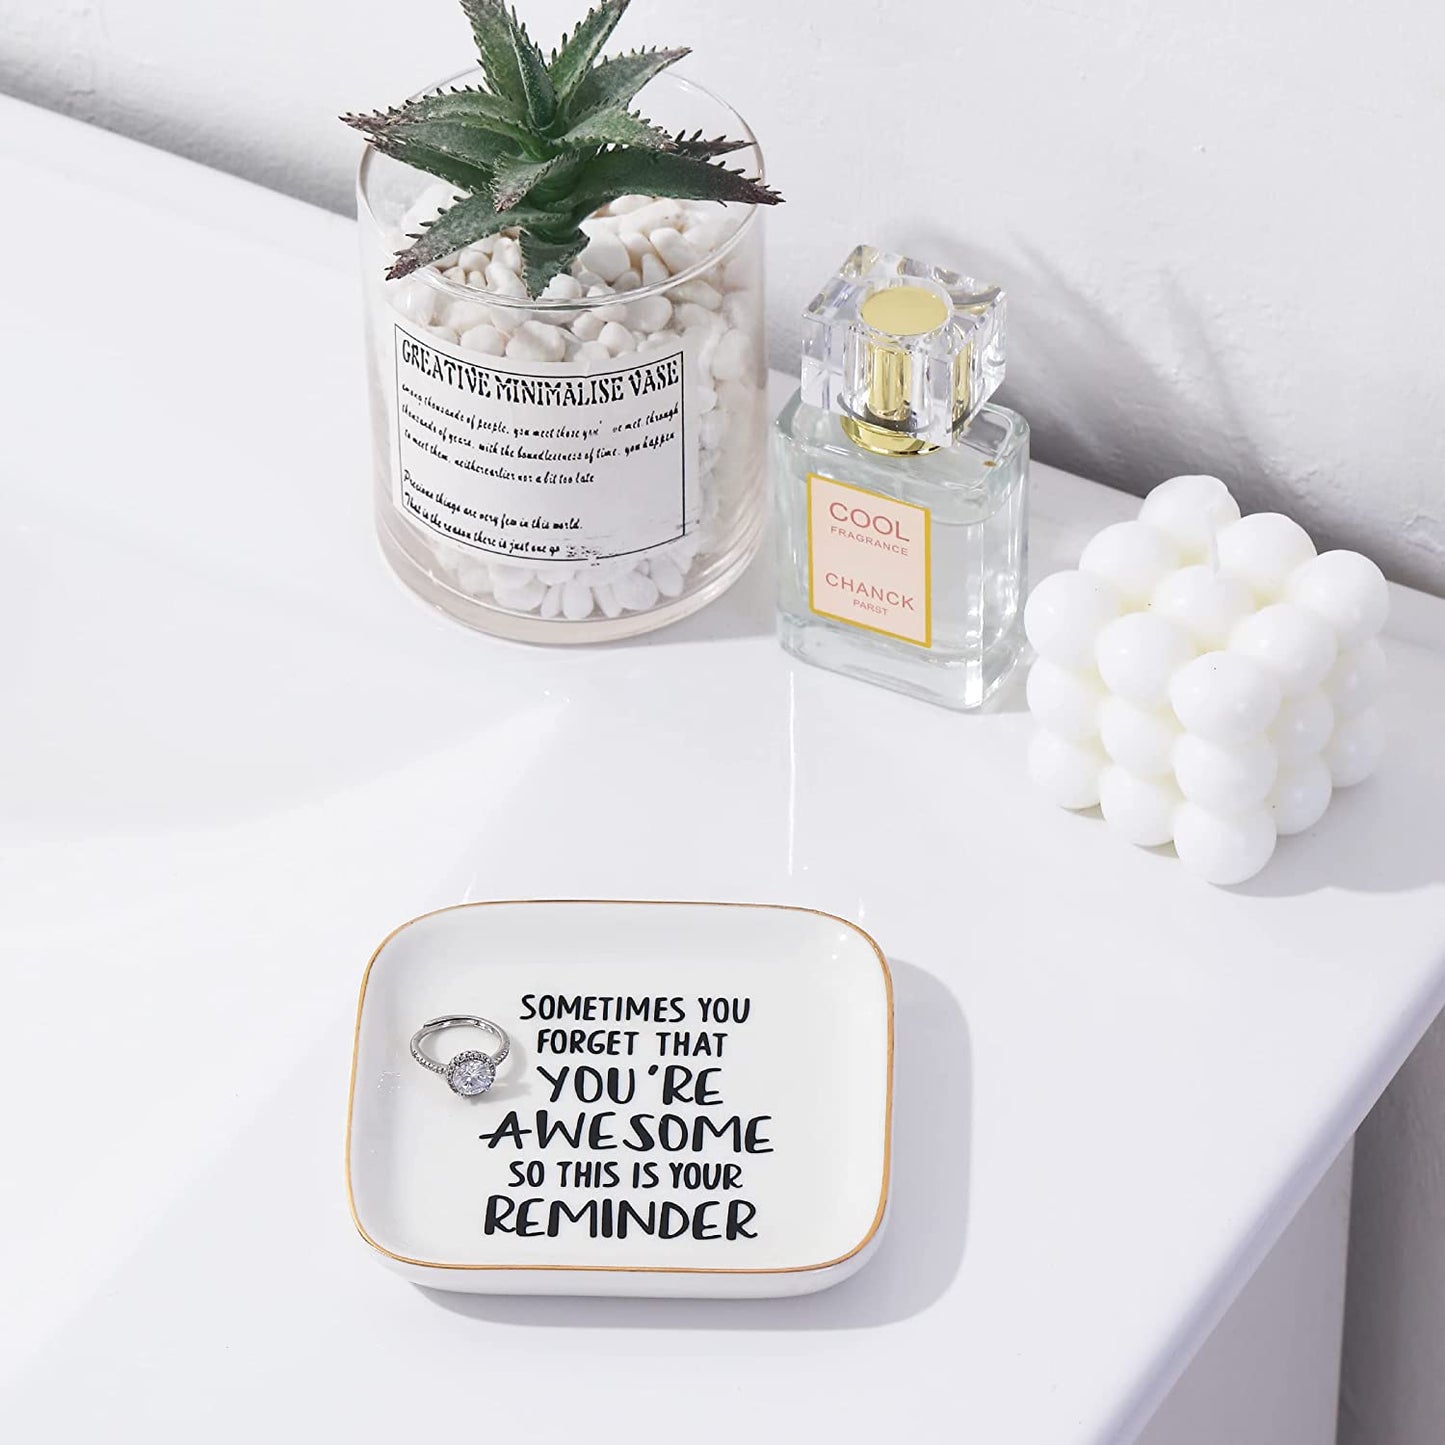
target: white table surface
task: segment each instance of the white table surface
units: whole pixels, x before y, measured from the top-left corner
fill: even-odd
[[[1445,659],[1445,603],[1396,590],[1390,754],[1381,771],[1240,890],[1217,892],[1029,790],[1018,687],[991,714],[967,719],[792,663],[773,643],[766,564],[705,614],[638,644],[559,652],[490,642],[433,614],[390,577],[373,542],[354,236],[349,222],[138,145],[6,101],[0,108],[3,441],[0,936],[4,1182],[0,1189],[0,1416],[14,1441],[471,1438],[533,1442],[920,1439],[1083,1445],[1128,1441],[1350,1135],[1445,999]],[[838,912],[870,929],[894,958],[898,1004],[895,1206],[884,1248],[854,1280],[813,1298],[751,1303],[462,1298],[415,1290],[380,1267],[352,1232],[341,1182],[342,1129],[356,988],[371,948],[402,919],[459,899],[540,896],[680,897],[792,902]],[[1034,510],[1036,575],[1062,564],[1130,499],[1038,466]]]

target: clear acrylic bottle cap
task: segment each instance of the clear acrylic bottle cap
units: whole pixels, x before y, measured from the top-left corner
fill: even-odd
[[[858,246],[804,311],[801,394],[805,403],[842,416],[845,430],[859,444],[878,452],[912,453],[949,445],[1004,379],[1004,291],[962,275],[867,246]]]

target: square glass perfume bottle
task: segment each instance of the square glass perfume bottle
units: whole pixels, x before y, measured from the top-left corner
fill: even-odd
[[[804,312],[802,383],[774,423],[774,466],[780,537],[780,636],[785,649],[810,662],[956,709],[977,708],[1007,676],[1020,653],[1026,574],[1028,427],[1021,415],[987,401],[1004,376],[1004,293],[958,274],[860,245]]]

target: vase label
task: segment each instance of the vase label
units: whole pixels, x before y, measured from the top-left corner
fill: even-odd
[[[594,560],[638,554],[675,541],[697,525],[696,436],[687,414],[687,362],[682,347],[644,357],[624,356],[600,365],[514,361],[466,351],[398,322],[394,331],[395,445],[392,461],[394,502],[407,516],[454,543],[492,556],[530,562]]]
[[[809,605],[813,613],[926,648],[931,646],[930,550],[930,515],[927,509],[812,473],[808,478]]]

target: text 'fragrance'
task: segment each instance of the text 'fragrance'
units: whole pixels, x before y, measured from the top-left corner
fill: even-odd
[[[784,647],[804,660],[956,709],[978,707],[1010,672],[1022,645],[1021,612],[1025,592],[1028,425],[1015,411],[986,403],[1004,375],[1002,290],[866,246],[857,248],[804,312],[802,384],[776,420],[774,439],[781,549],[780,632]]]

